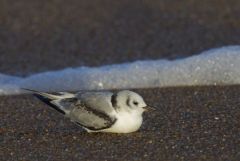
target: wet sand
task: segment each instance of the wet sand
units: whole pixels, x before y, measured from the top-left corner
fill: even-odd
[[[140,59],[155,59],[164,58],[171,59],[188,56],[210,48],[231,44],[240,44],[240,30],[239,11],[240,1],[235,0],[191,1],[149,1],[145,2],[131,1],[81,1],[67,2],[62,0],[56,1],[42,1],[32,0],[12,1],[0,1],[0,72],[25,76],[32,73],[84,65],[89,66],[95,66],[132,61]],[[237,86],[187,87],[144,89],[135,90],[143,95],[147,102],[159,108],[156,112],[146,113],[143,127],[138,132],[130,134],[88,134],[32,96],[25,95],[17,96],[0,96],[0,160],[102,160],[160,160],[165,161],[170,160],[240,160],[240,104],[239,97],[240,85]]]
[[[50,0],[46,2],[37,0],[11,0],[7,1],[0,1],[0,72],[5,73],[21,75],[28,75],[35,72],[40,72],[48,70],[55,70],[67,67],[86,66],[95,66],[132,61],[142,59],[153,59],[166,58],[170,59],[189,56],[211,48],[223,46],[227,45],[240,44],[240,23],[239,19],[240,11],[240,1],[236,0],[211,0],[211,3],[207,0],[197,1],[192,0],[180,1],[167,1],[149,0],[141,3],[137,0],[105,1],[98,1],[100,0],[66,2],[65,0]]]
[[[240,104],[239,100],[240,86],[231,86],[227,87],[200,87],[149,89],[135,90],[145,97],[147,103],[152,104],[157,107],[157,111],[144,114],[144,126],[137,132],[129,134],[90,134],[85,132],[65,118],[32,96],[17,96],[1,97],[1,127],[0,131],[1,137],[1,160],[102,160],[160,160],[164,161],[169,160],[238,160],[240,156],[240,126],[239,122],[240,114]]]

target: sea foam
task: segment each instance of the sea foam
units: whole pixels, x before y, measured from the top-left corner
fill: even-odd
[[[50,71],[36,74],[23,78],[1,74],[0,75],[0,95],[19,94],[25,92],[19,88],[26,88],[44,91],[66,91],[89,90],[118,89],[141,88],[163,87],[174,86],[185,86],[208,85],[227,85],[240,84],[240,46],[228,46],[215,49],[213,49],[203,52],[198,55],[182,59],[172,60],[174,61],[164,60],[151,60],[137,61],[129,63],[102,66],[100,67],[88,67],[68,68],[57,71]]]

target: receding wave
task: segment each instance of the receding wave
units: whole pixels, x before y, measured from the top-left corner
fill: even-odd
[[[15,94],[20,94],[24,92],[21,88],[27,88],[44,91],[66,91],[89,90],[116,89],[139,88],[165,87],[174,86],[184,86],[207,85],[225,85],[240,84],[240,46],[228,46],[220,48],[213,49],[203,52],[198,55],[189,57],[187,58],[170,61],[166,60],[151,60],[137,61],[129,63],[102,66],[100,67],[89,67],[67,68],[62,70],[39,73],[23,78],[1,74],[0,75],[0,94],[4,95]]]

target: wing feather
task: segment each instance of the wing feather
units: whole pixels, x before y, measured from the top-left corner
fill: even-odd
[[[67,106],[71,110],[68,116],[72,121],[77,123],[86,128],[92,130],[99,130],[109,128],[111,125],[115,123],[116,119],[114,114],[115,110],[112,106],[111,99],[112,93],[110,92],[80,92],[76,94],[74,98],[70,98],[62,99],[58,104],[58,106],[61,106],[65,108],[65,110]]]
[[[59,112],[70,118],[74,122],[88,129],[93,131],[100,130],[108,128],[116,122],[116,118],[114,114],[115,110],[112,106],[111,99],[112,93],[108,92],[80,92],[76,94],[71,93],[67,92],[63,92],[51,93],[41,92],[29,89],[23,89],[33,92],[35,96]]]

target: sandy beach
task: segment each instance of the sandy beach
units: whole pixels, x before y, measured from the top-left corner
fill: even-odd
[[[96,66],[147,59],[175,59],[189,56],[210,48],[228,45],[240,44],[240,31],[239,12],[240,2],[236,0],[208,1],[186,1],[182,2],[176,1],[149,1],[145,2],[131,1],[79,1],[67,2],[62,0],[52,1],[22,0],[24,1],[0,1],[0,73],[24,76],[39,72],[62,69],[67,67],[90,66]],[[138,132],[130,134],[89,134],[54,111],[31,95],[7,96],[0,96],[0,160],[43,160],[90,160],[120,160],[157,160],[161,161],[184,160],[240,160],[240,103],[239,99],[240,91],[240,85],[232,86],[180,87],[146,89],[134,89],[145,98],[146,102],[155,106],[159,110],[144,114],[144,124]]]
[[[157,111],[144,114],[144,126],[138,132],[129,134],[89,134],[80,129],[80,128],[32,96],[15,96],[1,97],[1,111],[0,116],[3,122],[1,120],[1,160],[105,160],[160,160],[164,161],[169,160],[237,160],[240,156],[239,152],[240,148],[239,138],[240,128],[239,120],[240,116],[239,103],[240,86],[232,86],[228,87],[200,87],[149,89],[135,90],[145,97],[147,103],[151,103],[157,107]]]

